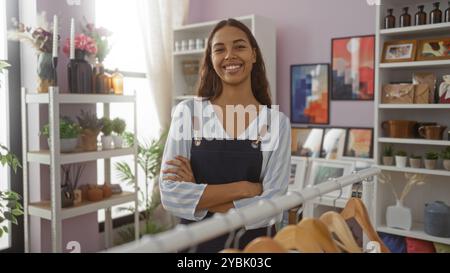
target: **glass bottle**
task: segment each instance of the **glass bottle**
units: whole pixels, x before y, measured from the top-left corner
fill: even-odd
[[[449,6],[445,11],[445,22],[450,22],[450,2],[449,0],[448,5]]]
[[[95,93],[106,94],[110,92],[111,87],[110,76],[105,73],[103,64],[99,63],[95,65],[94,74],[94,79],[93,81],[94,85],[94,89],[93,89]]]
[[[415,25],[425,25],[427,22],[427,15],[424,11],[424,5],[420,5],[418,6],[419,10],[415,15]]]
[[[430,24],[442,23],[442,12],[439,8],[440,4],[440,2],[436,2],[432,5],[436,8],[430,12]]]
[[[116,68],[114,72],[111,76],[112,82],[112,87],[114,91],[114,94],[119,95],[123,95],[123,75],[119,72],[117,68]]]
[[[408,7],[404,7],[403,9],[404,13],[400,16],[400,27],[406,27],[411,26],[411,17],[409,13],[408,15]]]
[[[384,27],[385,29],[394,28],[395,28],[395,16],[393,14],[393,9],[388,9],[388,14],[385,18],[385,22]]]
[[[80,50],[76,49],[75,52],[75,59],[70,60],[68,67],[68,75],[69,89],[70,93],[92,93],[92,85],[93,87],[92,78],[92,70],[91,66],[85,59],[85,51]]]

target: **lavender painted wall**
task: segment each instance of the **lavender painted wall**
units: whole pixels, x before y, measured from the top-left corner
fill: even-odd
[[[290,111],[290,65],[306,63],[331,63],[331,39],[335,37],[344,37],[348,36],[375,33],[375,7],[367,5],[365,0],[284,0],[280,1],[268,0],[190,0],[190,8],[188,23],[192,23],[255,14],[271,18],[277,27],[277,100],[282,111],[288,115]],[[372,101],[331,101],[330,125],[339,126],[363,126],[372,127],[374,111]]]

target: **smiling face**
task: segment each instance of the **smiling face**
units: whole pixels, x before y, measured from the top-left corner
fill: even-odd
[[[251,85],[251,73],[253,65],[256,61],[256,54],[255,50],[251,45],[247,35],[243,31],[238,28],[230,26],[225,26],[217,31],[214,35],[211,45],[211,58],[214,69],[217,74],[221,79],[224,85],[236,86],[244,83]]]

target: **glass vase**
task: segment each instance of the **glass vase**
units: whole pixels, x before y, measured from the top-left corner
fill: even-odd
[[[92,88],[93,84],[92,77],[92,70],[91,66],[85,59],[85,52],[80,50],[75,50],[75,59],[70,60],[68,67],[68,73],[69,89],[70,93],[92,93]]]

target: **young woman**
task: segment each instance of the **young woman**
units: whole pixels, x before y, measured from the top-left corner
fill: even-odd
[[[186,224],[204,219],[218,212],[223,213],[233,208],[237,209],[254,204],[261,200],[285,194],[287,190],[290,167],[290,123],[287,117],[272,107],[264,63],[260,49],[250,30],[242,23],[232,18],[218,23],[210,34],[202,65],[197,99],[186,100],[177,105],[172,117],[172,122],[164,152],[160,180],[161,201],[166,210],[181,218],[181,223]],[[256,237],[265,236],[272,219],[265,220],[246,226],[246,231],[240,241],[241,248]],[[218,252],[223,249],[228,234],[196,246],[198,252]],[[275,220],[281,221],[281,213]]]

